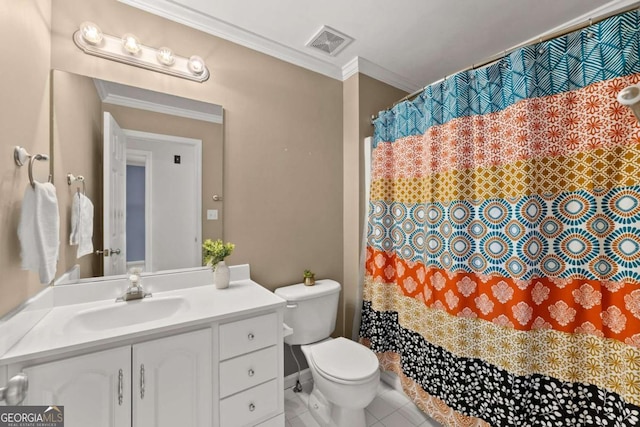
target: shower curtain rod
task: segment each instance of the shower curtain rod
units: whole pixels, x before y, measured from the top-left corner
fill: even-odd
[[[631,4],[589,19],[584,22],[572,25],[545,35],[531,39],[499,53],[493,55],[489,57],[477,64],[473,64],[448,76],[455,75],[459,73],[471,70],[478,69],[496,62],[502,59],[514,51],[523,47],[557,38],[600,22],[606,19],[616,15],[628,12],[632,10],[640,8],[640,1],[636,1]],[[395,105],[415,97],[429,87],[442,81],[448,77],[446,76],[405,96],[383,111],[393,108]],[[372,115],[370,120],[372,125],[378,115]]]

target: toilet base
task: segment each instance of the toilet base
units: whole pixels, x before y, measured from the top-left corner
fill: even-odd
[[[311,414],[315,421],[322,427],[366,427],[365,413],[364,408],[358,409],[347,408],[335,405],[328,401],[314,385],[313,390],[309,397],[308,406]]]
[[[331,422],[331,409],[333,405],[318,391],[314,384],[313,390],[309,396],[308,404],[308,408],[312,416],[321,427],[332,427],[336,425]]]
[[[331,417],[334,422],[336,427],[366,427],[365,413],[365,409],[352,409],[333,405],[332,409],[332,413]]]
[[[375,397],[380,379],[380,375],[376,358],[376,368],[370,377],[363,381],[357,382],[334,381],[320,374],[316,368],[312,355],[313,350],[316,345],[323,345],[321,343],[300,346],[302,351],[308,363],[313,379],[313,389],[309,398],[309,409],[312,415],[321,427],[366,427],[365,414],[365,408],[372,402]]]

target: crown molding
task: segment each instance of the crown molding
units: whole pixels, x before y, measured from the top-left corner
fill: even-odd
[[[302,52],[220,20],[193,10],[169,0],[117,0],[123,3],[132,6],[212,35],[266,54],[341,81],[341,68],[327,61]]]
[[[344,81],[351,77],[359,72],[359,58],[360,57],[356,56],[346,64],[342,67],[342,80]]]
[[[218,19],[208,16],[170,0],[117,0],[123,3],[215,36],[263,53],[293,64],[338,80],[343,81],[358,72],[362,73],[402,90],[411,92],[421,87],[401,76],[360,57],[355,57],[342,68],[324,59],[313,56],[281,44]]]
[[[400,89],[406,92],[411,93],[421,88],[421,86],[409,80],[362,57],[355,57],[342,68],[342,79],[343,81],[357,73],[361,73],[376,79],[396,88]]]
[[[94,82],[99,96],[104,103],[139,109],[219,124],[223,123],[223,110],[221,106],[161,93],[146,90],[123,85],[117,83],[94,79]]]

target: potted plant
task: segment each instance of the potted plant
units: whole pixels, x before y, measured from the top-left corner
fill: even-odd
[[[305,285],[310,286],[314,285],[315,283],[315,273],[314,273],[310,270],[306,269],[303,273],[304,283]]]
[[[224,260],[227,256],[231,255],[235,247],[235,245],[229,242],[225,243],[220,239],[214,241],[210,239],[206,239],[203,244],[203,263],[208,266],[211,266],[214,272],[214,281],[217,289],[227,288],[229,284],[229,269]]]

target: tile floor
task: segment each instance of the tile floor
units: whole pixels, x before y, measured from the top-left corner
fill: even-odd
[[[366,409],[366,415],[367,427],[441,427],[441,425],[426,415],[409,400],[404,394],[393,389],[381,381],[376,398]],[[295,393],[292,388],[285,390],[285,407],[286,427],[319,427],[308,410],[307,404],[312,385],[311,381],[303,384],[303,392]]]

